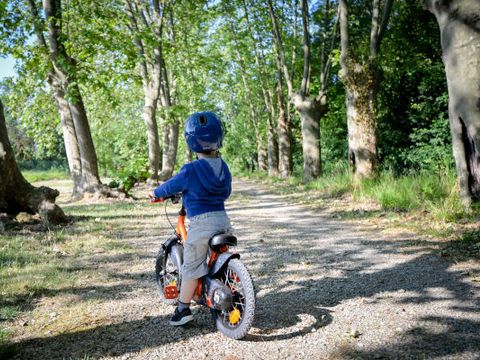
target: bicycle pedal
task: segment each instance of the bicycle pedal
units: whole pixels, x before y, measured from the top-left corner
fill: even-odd
[[[178,290],[176,285],[169,285],[164,288],[164,297],[167,299],[176,299],[178,296]]]

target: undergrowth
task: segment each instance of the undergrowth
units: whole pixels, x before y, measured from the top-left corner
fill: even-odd
[[[273,185],[272,190],[278,193],[287,194],[300,194],[305,203],[323,201],[322,199],[344,199],[347,203],[352,201],[361,207],[364,202],[377,204],[381,212],[390,214],[397,218],[397,223],[414,229],[420,233],[438,238],[455,240],[455,246],[460,249],[469,236],[470,229],[476,225],[480,218],[480,207],[466,209],[461,202],[456,176],[454,170],[446,170],[434,172],[423,172],[397,176],[386,170],[374,179],[366,180],[356,184],[347,165],[342,163],[330,172],[315,180],[305,183],[300,177],[296,176],[285,179],[269,176],[264,173],[244,173],[238,175],[266,182]],[[351,217],[366,216],[365,212],[348,211],[343,214]],[[375,216],[376,212],[368,212],[369,217]]]

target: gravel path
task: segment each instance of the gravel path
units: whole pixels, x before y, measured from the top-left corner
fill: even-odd
[[[311,209],[297,205],[287,197],[272,194],[254,183],[237,181],[234,185],[234,196],[227,206],[239,241],[238,250],[252,275],[257,289],[257,306],[255,323],[248,337],[240,342],[231,340],[217,333],[207,309],[193,306],[195,322],[184,328],[171,328],[167,322],[174,308],[160,303],[153,280],[154,257],[162,239],[152,235],[150,229],[141,232],[125,229],[119,230],[135,247],[137,256],[114,259],[98,265],[98,270],[110,273],[109,282],[90,285],[83,296],[97,299],[95,310],[90,314],[92,322],[87,329],[73,330],[57,335],[20,340],[18,358],[33,359],[61,358],[156,359],[366,359],[431,359],[480,359],[480,285],[470,281],[464,271],[434,254],[431,248],[407,234],[393,238],[373,226],[357,224],[340,219],[325,210]],[[158,217],[147,217],[138,221],[145,221],[145,229],[160,228],[160,233],[169,233],[166,219],[159,213]]]

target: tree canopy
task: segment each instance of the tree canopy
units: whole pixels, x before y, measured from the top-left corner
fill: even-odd
[[[361,177],[372,177],[381,170],[401,174],[421,171],[437,173],[454,166],[448,112],[448,93],[439,28],[435,18],[420,1],[317,0],[261,1],[256,0],[214,1],[157,0],[53,1],[57,16],[49,18],[48,9],[36,0],[15,0],[0,3],[0,54],[17,58],[16,76],[2,80],[1,92],[13,147],[20,165],[31,159],[45,159],[71,165],[61,104],[62,98],[69,105],[74,121],[76,101],[81,96],[101,175],[111,176],[127,187],[136,180],[166,178],[191,156],[181,135],[184,121],[189,113],[202,110],[218,112],[224,123],[226,135],[222,154],[235,171],[264,171],[283,177],[298,175],[308,181],[349,162],[353,172],[357,168]],[[352,143],[352,134],[362,121],[368,125],[362,142]],[[371,152],[369,170],[358,170],[364,149]],[[343,3],[349,9],[343,24],[339,7]],[[348,29],[348,49],[344,48],[342,29]],[[78,133],[78,123],[74,122],[80,146],[87,133]],[[82,154],[82,170],[87,165]],[[357,104],[352,108],[352,93]]]

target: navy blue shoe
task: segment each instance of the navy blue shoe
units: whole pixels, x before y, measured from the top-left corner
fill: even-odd
[[[170,321],[170,325],[175,326],[179,326],[184,325],[189,322],[193,320],[193,316],[191,311],[189,307],[186,308],[179,312],[178,307],[175,310],[175,312]]]

